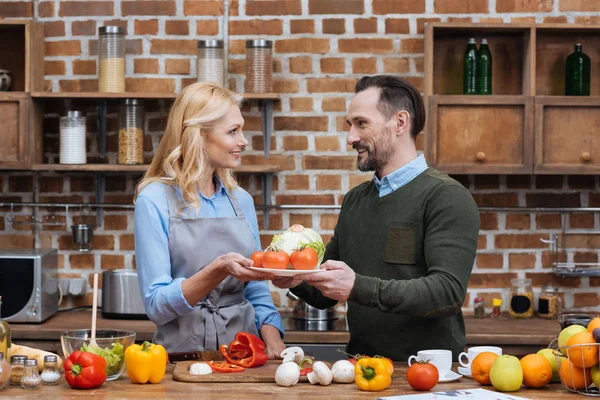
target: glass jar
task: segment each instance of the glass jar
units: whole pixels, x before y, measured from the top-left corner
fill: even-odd
[[[531,279],[511,279],[511,285],[509,296],[509,316],[516,318],[530,318],[533,314],[533,291],[531,287]]]
[[[48,385],[56,385],[60,378],[60,373],[57,367],[57,355],[46,355],[44,358],[44,363],[43,370],[41,374],[41,379],[43,384]]]
[[[559,288],[551,286],[543,286],[538,299],[538,316],[542,318],[552,319],[556,319],[560,313],[562,309],[562,300],[560,296],[560,292]]]
[[[10,360],[11,360],[11,371],[10,384],[14,386],[20,386],[22,377],[24,373],[25,363],[27,356],[12,356]]]
[[[493,306],[491,314],[492,319],[493,318],[498,318],[501,314],[502,299],[500,298],[494,298],[493,301]]]
[[[11,367],[7,361],[5,359],[4,353],[0,352],[0,390],[4,389],[8,384],[10,382],[11,376]]]
[[[485,314],[485,299],[482,297],[477,296],[474,300],[474,317],[477,318],[484,318]]]
[[[81,111],[68,111],[66,116],[60,117],[60,164],[86,164],[86,117]]]
[[[214,82],[224,87],[224,54],[223,41],[219,40],[199,40],[198,43],[197,66],[197,82]]]
[[[272,80],[272,41],[266,40],[248,40],[246,43],[246,70],[245,91],[248,93],[270,93],[273,91]]]
[[[98,54],[99,60],[99,82],[98,87],[100,92],[125,92],[125,45],[124,30],[118,26],[104,26],[99,28]]]
[[[38,371],[37,360],[35,359],[29,359],[25,361],[25,367],[23,375],[21,379],[21,387],[25,389],[37,389],[41,384],[41,378]]]
[[[1,319],[2,313],[1,315],[2,296],[0,296],[0,353],[3,353],[8,358],[10,353],[11,343],[11,332],[10,325],[5,321]]]
[[[122,99],[119,111],[118,156],[118,164],[143,164],[144,116],[144,108],[141,99]]]

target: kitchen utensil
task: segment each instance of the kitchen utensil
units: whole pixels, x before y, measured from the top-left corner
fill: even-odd
[[[76,224],[71,226],[74,248],[80,251],[85,252],[92,250],[93,229],[93,225],[91,223],[91,208],[89,205],[87,208],[87,223],[82,223]],[[83,211],[82,214],[83,217]]]
[[[95,341],[100,348],[111,350],[113,349],[113,344],[118,343],[122,345],[124,351],[135,341],[136,333],[132,331],[108,329],[98,329],[95,333]],[[61,345],[65,359],[69,357],[72,352],[80,350],[84,344],[90,343],[91,333],[91,329],[74,330],[61,332]],[[114,380],[118,378],[123,371],[125,364],[124,356],[119,360],[111,360],[114,364],[108,368],[108,372],[107,381]]]
[[[442,383],[455,381],[463,377],[461,376],[464,376],[453,371],[449,370],[444,376],[440,376],[438,382]]]
[[[467,352],[461,352],[458,357],[458,360],[461,366],[465,367],[470,369],[471,363],[475,357],[479,354],[483,352],[492,352],[500,356],[502,355],[502,348],[494,346],[477,346],[469,348]],[[463,362],[462,357],[467,357],[467,363]]]
[[[145,310],[139,286],[137,272],[133,270],[117,269],[119,270],[103,271],[102,314],[103,318],[126,319],[148,319]]]
[[[307,304],[304,300],[300,299],[289,290],[286,294],[287,297],[297,302],[292,313],[292,318],[300,320],[315,321],[333,320],[337,319],[336,311],[334,307],[332,307],[322,310],[314,307]]]
[[[416,357],[415,355],[411,355],[408,360],[408,364],[410,367],[413,361],[419,362],[429,360],[438,370],[440,377],[445,377],[449,373],[452,366],[452,353],[450,350],[438,349],[432,350],[424,350],[418,351]]]
[[[288,277],[305,274],[314,273],[324,272],[326,270],[305,270],[273,269],[265,268],[249,267],[249,269],[255,270],[261,272],[266,272],[274,276],[283,277]]]
[[[92,321],[91,336],[90,345],[94,346],[98,346],[95,340],[96,334],[96,328],[97,306],[97,302],[98,280],[98,275],[96,272],[93,277],[93,298],[92,317]]]
[[[569,326],[574,325],[581,325],[587,328],[589,322],[596,316],[592,314],[580,313],[572,313],[567,312],[559,314],[558,319],[559,325],[560,323],[561,330]]]
[[[269,360],[266,364],[259,367],[252,368],[248,368],[242,372],[232,373],[214,373],[206,375],[191,375],[189,372],[190,367],[193,363],[201,361],[182,361],[177,363],[173,372],[173,377],[174,381],[187,382],[214,383],[222,383],[226,382],[237,383],[274,383],[275,372],[282,360]],[[301,376],[299,382],[308,382],[307,376]]]

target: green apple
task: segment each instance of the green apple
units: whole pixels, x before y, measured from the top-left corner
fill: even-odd
[[[566,350],[562,348],[567,345],[568,340],[574,335],[578,333],[587,331],[586,327],[579,325],[572,325],[565,328],[560,332],[558,339],[558,345],[562,353],[566,355],[565,352]]]
[[[557,364],[557,356],[554,354],[560,354],[555,350],[546,348],[548,349],[543,349],[537,352],[538,355],[542,355],[544,357],[550,362],[552,369],[552,377],[551,382],[560,382],[559,367],[562,362],[566,357],[562,356],[563,355],[558,356],[559,360]]]
[[[492,384],[495,389],[501,392],[513,392],[519,390],[523,382],[523,374],[521,365],[519,359],[513,356],[507,355],[504,355],[497,357],[492,365],[490,372],[490,379]]]
[[[597,386],[596,387],[600,388],[600,372],[599,365],[595,365],[597,366],[592,367],[591,371],[591,375],[593,383]]]

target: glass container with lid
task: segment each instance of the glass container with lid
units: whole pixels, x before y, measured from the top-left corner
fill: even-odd
[[[524,279],[511,279],[511,287],[509,293],[509,316],[516,318],[530,318],[533,314],[533,291],[531,287],[531,279],[526,278]]]
[[[124,30],[118,26],[104,26],[99,28],[98,52],[99,62],[99,82],[98,87],[100,92],[125,92],[125,45]]]
[[[562,300],[560,294],[560,289],[553,286],[550,285],[542,287],[538,300],[538,316],[542,318],[553,319],[558,318],[558,316],[561,312],[562,308]]]
[[[138,99],[123,99],[120,104],[119,117],[118,164],[143,164],[144,116],[144,109],[142,100]]]
[[[60,156],[59,160],[60,164],[86,164],[86,115],[79,111],[68,111],[66,116],[60,117]]]
[[[272,80],[272,46],[273,42],[269,40],[248,40],[246,43],[246,70],[245,91],[249,93],[270,93],[273,91]]]
[[[197,82],[214,82],[224,87],[224,50],[223,41],[219,40],[199,40],[198,43],[197,66]]]

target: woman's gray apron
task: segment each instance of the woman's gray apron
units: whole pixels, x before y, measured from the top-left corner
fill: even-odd
[[[212,350],[217,350],[221,344],[229,344],[237,332],[242,331],[258,334],[256,329],[254,308],[244,295],[245,284],[232,276],[228,276],[202,301],[192,311],[158,327],[153,339],[155,343],[162,344],[168,352],[182,352]],[[227,195],[236,215],[235,217],[197,218],[177,212],[178,202],[174,187],[169,187],[167,191],[170,218],[169,235],[169,247],[172,278],[188,278],[212,262],[215,258],[230,252],[237,252],[248,258],[255,250],[255,241],[250,228],[236,199]]]

